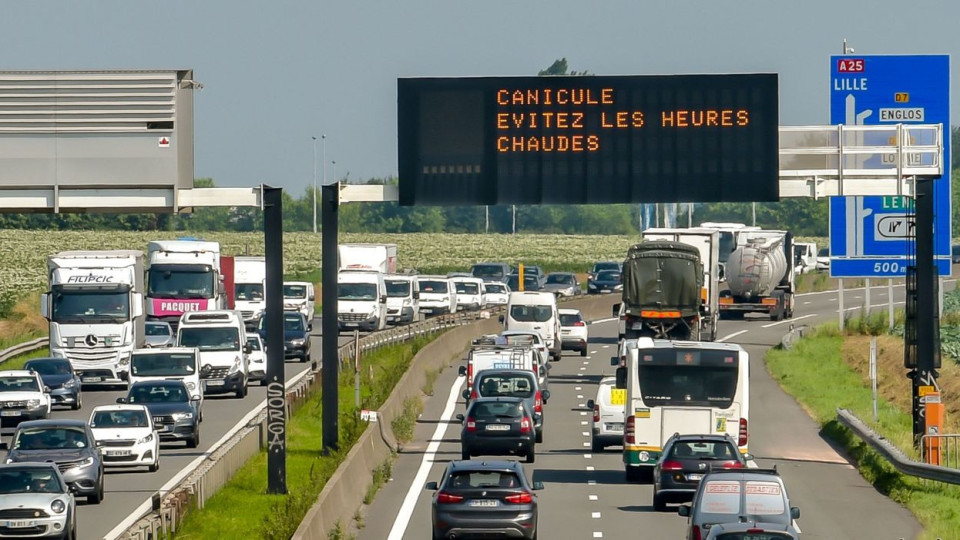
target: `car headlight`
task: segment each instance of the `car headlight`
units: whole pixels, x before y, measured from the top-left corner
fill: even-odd
[[[182,413],[174,413],[172,416],[175,421],[185,420],[192,419],[193,417],[193,413],[191,412],[184,412]]]
[[[592,283],[589,283],[588,286],[589,289],[596,289],[596,285]]]
[[[191,391],[196,389],[196,384],[193,382],[186,382],[186,386],[188,390],[192,390]]]
[[[228,374],[232,374],[236,373],[240,370],[240,366],[241,364],[240,358],[236,358],[233,364],[229,370]]]
[[[152,441],[154,436],[152,432],[151,433],[142,438],[138,440],[138,444],[148,443]],[[176,415],[174,415],[174,418],[176,418]]]
[[[63,384],[63,388],[67,389],[76,387],[76,383],[75,379],[70,379]]]
[[[291,346],[297,347],[299,346],[303,346],[305,343],[305,339],[299,338],[301,339],[292,339],[290,342]]]
[[[40,399],[31,399],[27,401],[27,407],[30,408],[36,408],[40,407],[41,401]]]
[[[51,504],[51,509],[55,514],[59,514],[64,512],[66,508],[65,504],[62,500],[56,499]]]
[[[121,366],[125,366],[130,364],[130,357],[128,356],[122,356],[119,361],[119,365]]]
[[[90,456],[92,457],[88,457],[81,462],[78,466],[78,468],[85,468],[93,465],[95,461],[94,457]]]

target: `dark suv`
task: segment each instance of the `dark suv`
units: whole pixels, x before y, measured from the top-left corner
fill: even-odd
[[[540,482],[529,483],[522,467],[517,461],[453,461],[446,468],[441,482],[427,482],[426,489],[435,490],[432,506],[432,538],[436,540],[476,536],[484,538],[512,538],[535,539],[537,535],[538,511],[538,497],[533,491],[544,489]]]
[[[682,502],[691,500],[703,476],[713,469],[741,469],[746,467],[747,456],[740,453],[736,441],[728,435],[715,434],[697,435],[687,435],[673,434],[664,445],[663,451],[653,470],[653,506],[656,511],[665,511],[667,502]]]
[[[145,405],[152,417],[161,441],[185,441],[187,448],[196,448],[200,441],[200,399],[192,397],[182,380],[157,380],[139,381],[131,385],[126,398],[117,398],[117,403]]]
[[[284,311],[283,316],[284,338],[284,359],[295,358],[302,362],[309,362],[311,358],[311,346],[310,333],[312,325],[300,311]],[[266,346],[266,317],[263,317],[260,322],[258,332]]]
[[[549,390],[541,390],[536,376],[531,371],[506,369],[488,369],[481,371],[474,376],[473,392],[477,398],[486,397],[514,397],[523,399],[525,407],[533,412],[536,438],[537,444],[543,441],[543,405],[549,400],[550,394]],[[468,403],[471,398],[471,390],[464,389],[463,396]]]
[[[505,397],[479,398],[471,402],[468,407],[466,417],[460,413],[457,418],[463,425],[461,436],[462,458],[466,460],[475,455],[511,455],[526,456],[526,463],[533,463],[535,459],[535,433],[533,413],[524,403],[523,398]]]
[[[507,277],[511,272],[511,268],[509,264],[500,262],[485,262],[474,264],[471,269],[470,275],[487,281],[506,282]]]

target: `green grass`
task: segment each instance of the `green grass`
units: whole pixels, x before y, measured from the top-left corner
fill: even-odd
[[[899,473],[880,456],[836,420],[836,407],[849,409],[913,458],[918,458],[912,443],[912,421],[910,416],[883,400],[878,400],[878,423],[872,423],[871,390],[863,384],[862,378],[841,359],[842,338],[834,328],[819,330],[799,341],[791,350],[770,350],[765,357],[768,369],[784,390],[794,396],[820,425],[824,433],[847,450],[863,476],[876,486],[878,490],[910,509],[924,527],[921,539],[954,538],[960,529],[960,487],[922,480]]]
[[[371,484],[369,485],[363,501],[364,505],[371,505],[378,491],[392,476],[392,466],[393,456],[391,456],[374,469],[372,476]],[[355,515],[355,521],[358,521],[359,528],[362,528],[359,522],[362,520],[357,520],[356,517],[360,513],[358,508],[358,514]]]
[[[0,364],[0,369],[7,370],[15,370],[22,369],[27,361],[34,358],[49,357],[49,348],[45,347],[39,350],[19,355],[7,361]]]
[[[414,396],[404,400],[402,413],[391,422],[391,426],[394,433],[398,440],[402,443],[410,442],[413,439],[416,422],[423,410],[423,405],[419,396]]]
[[[317,391],[287,422],[287,478],[288,496],[266,494],[266,452],[260,452],[244,465],[230,482],[206,503],[202,510],[191,510],[173,538],[180,539],[239,538],[289,539],[323,487],[368,424],[359,420],[359,412],[354,408],[353,369],[341,372],[340,382],[339,451],[327,456],[322,455],[322,395]],[[365,355],[361,360],[361,408],[375,410],[382,404],[408,367],[415,353],[437,335],[421,337],[406,343],[387,347]]]

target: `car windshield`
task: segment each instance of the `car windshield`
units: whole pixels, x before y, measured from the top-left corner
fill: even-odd
[[[301,332],[305,330],[303,319],[299,316],[284,316],[284,331]]]
[[[235,284],[235,299],[241,301],[259,301],[264,299],[264,286],[260,283],[243,283],[245,284]]]
[[[131,374],[138,377],[157,377],[164,376],[177,377],[190,376],[196,373],[196,359],[192,353],[166,353],[139,354],[133,354],[131,365]]]
[[[166,324],[153,324],[147,323],[145,326],[145,334],[148,336],[171,336],[171,327]]]
[[[821,248],[818,252],[818,257],[829,257],[830,253],[828,248]]]
[[[509,397],[528,398],[534,395],[533,381],[532,377],[519,374],[507,374],[503,375],[484,375],[474,384],[479,390],[481,396],[486,397]]]
[[[467,282],[455,282],[456,291],[458,294],[473,295],[479,294],[479,285],[475,283]]]
[[[546,279],[546,284],[574,285],[574,277],[569,274],[549,274]]]
[[[594,265],[593,273],[597,273],[604,270],[611,270],[620,271],[620,263],[616,262],[599,262]]]
[[[349,300],[372,301],[377,299],[377,285],[373,283],[338,283],[338,300]]]
[[[500,284],[486,283],[484,286],[485,293],[490,294],[502,294],[506,292],[504,285]]]
[[[569,314],[563,314],[562,312],[559,316],[561,326],[573,326],[580,322],[584,321],[579,313]]]
[[[285,299],[305,299],[307,296],[307,287],[303,285],[283,285],[283,295]]]
[[[9,468],[0,472],[0,494],[37,493],[65,493],[64,488],[53,468],[35,468],[25,469]]]
[[[18,431],[13,446],[16,450],[43,450],[90,447],[85,430],[80,428],[60,427],[39,427],[37,428],[28,428]]]
[[[128,396],[127,402],[131,404],[152,403],[168,403],[189,402],[189,394],[183,386],[165,385],[144,385],[140,384],[132,387]]]
[[[473,277],[484,279],[502,279],[504,275],[504,269],[502,265],[482,264],[477,264],[472,267],[471,273]]]
[[[519,402],[508,402],[493,401],[489,402],[477,402],[471,407],[469,416],[480,418],[514,418],[518,417],[522,414]]]
[[[239,332],[237,328],[233,327],[197,327],[193,328],[181,326],[179,336],[178,345],[182,347],[195,347],[201,350],[214,351],[240,350]]]
[[[547,322],[553,315],[553,307],[549,305],[513,305],[510,309],[510,317],[514,320],[520,322]]]
[[[421,293],[437,293],[444,294],[448,292],[448,283],[445,281],[429,280],[419,281],[419,285]]]
[[[68,360],[62,359],[47,359],[43,360],[33,360],[26,363],[23,369],[31,370],[36,372],[41,375],[65,375],[71,373],[71,368]]]
[[[393,298],[405,298],[409,296],[411,283],[405,280],[387,280],[386,282],[387,296]]]
[[[39,387],[36,378],[32,376],[8,376],[6,377],[0,377],[0,392],[39,392]]]
[[[259,351],[262,349],[261,344],[261,340],[256,337],[247,337],[247,343],[250,347],[252,351]]]
[[[677,441],[672,446],[669,454],[668,459],[705,460],[721,460],[725,461],[736,460],[738,449],[728,442],[708,441]]]
[[[150,426],[149,420],[145,411],[141,410],[116,410],[112,411],[96,411],[94,414],[90,424],[92,428],[142,428]]]
[[[498,471],[457,471],[450,474],[447,478],[443,489],[472,489],[495,488],[515,488],[521,486],[520,480],[516,474],[512,472]]]
[[[620,282],[621,278],[621,274],[619,271],[611,270],[602,271],[597,274],[596,281],[605,281]]]

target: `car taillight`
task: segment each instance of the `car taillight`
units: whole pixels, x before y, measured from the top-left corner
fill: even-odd
[[[746,419],[742,418],[739,421],[739,432],[738,445],[741,447],[745,447],[748,442],[748,423]]]
[[[472,386],[473,376],[473,365],[471,361],[469,364],[468,362],[467,373],[467,382],[468,386]]]
[[[635,416],[632,415],[627,418],[625,425],[624,438],[624,442],[627,444],[635,444]]]
[[[468,417],[466,421],[466,428],[468,432],[472,432],[476,431],[476,423],[474,418],[472,417]]]
[[[702,540],[702,535],[699,526],[694,525],[691,530],[692,534],[691,535],[691,540]]]
[[[537,390],[535,395],[534,410],[537,413],[542,413],[542,398],[540,390]]]
[[[454,495],[444,491],[440,491],[437,495],[437,504],[451,504],[463,502],[464,496]]]
[[[581,327],[586,326],[585,322],[583,321],[577,321],[571,326]]]
[[[475,400],[478,399],[478,394],[476,390],[477,389],[473,389],[470,394],[470,398],[471,400]]]
[[[504,501],[508,503],[515,504],[531,504],[533,501],[533,497],[531,493],[525,491],[520,493],[504,497]]]
[[[539,377],[539,366],[536,362],[535,364],[534,362],[532,370],[535,375],[535,376]]]
[[[663,462],[661,466],[661,470],[666,471],[679,471],[683,469],[683,465],[677,461],[668,460]]]
[[[523,433],[529,433],[531,430],[531,424],[530,420],[526,417],[524,417],[521,421],[520,428],[520,432]]]
[[[593,416],[593,420],[596,424],[600,422],[600,412],[599,405],[595,403],[594,407]]]
[[[722,468],[727,469],[738,469],[743,468],[741,461],[733,460],[722,463]]]

